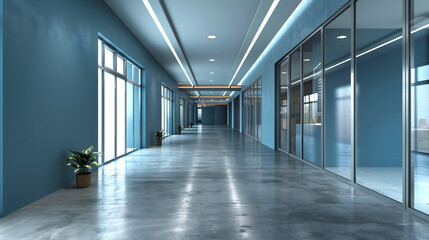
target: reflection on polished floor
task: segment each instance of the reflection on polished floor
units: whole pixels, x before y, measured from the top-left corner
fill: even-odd
[[[429,224],[378,198],[340,181],[329,174],[297,161],[289,159],[282,153],[270,150],[251,138],[225,127],[204,127],[185,129],[184,134],[167,138],[163,147],[155,147],[141,150],[107,165],[100,169],[93,185],[86,189],[62,189],[0,220],[0,239],[213,239],[429,239]]]

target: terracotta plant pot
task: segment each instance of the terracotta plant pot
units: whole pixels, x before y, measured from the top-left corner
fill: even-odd
[[[78,188],[84,188],[89,186],[91,182],[91,173],[84,173],[82,174],[77,174],[76,177],[76,184]]]
[[[157,144],[158,146],[162,146],[162,139],[157,139]]]

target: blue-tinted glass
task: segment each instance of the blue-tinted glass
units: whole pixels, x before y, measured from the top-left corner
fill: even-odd
[[[127,61],[127,79],[132,81],[133,77],[133,64],[131,62]]]
[[[133,113],[133,107],[134,109],[133,100],[133,86],[132,84],[127,82],[127,116],[126,120],[127,128],[126,136],[127,142],[127,152],[132,151],[134,147],[133,138],[134,138],[133,133],[134,120]]]
[[[303,117],[303,121],[304,125],[303,130],[303,159],[304,159],[318,166],[322,167],[322,127],[321,123],[322,111],[322,65],[321,67],[322,56],[321,33],[319,32],[306,42],[302,46],[303,57],[302,61],[303,67]]]
[[[335,173],[348,179],[351,179],[351,130],[351,56],[351,41],[350,41],[352,22],[351,17],[351,10],[349,9],[338,17],[331,23],[325,27],[325,96],[325,110],[324,114],[325,136],[325,168]]]
[[[141,104],[140,93],[140,88],[136,86],[134,86],[134,148],[140,148],[141,146],[141,121],[140,123],[141,117],[141,109],[140,102]]]
[[[291,103],[290,122],[290,153],[298,157],[301,157],[301,69],[300,50],[298,50],[292,54],[291,59],[291,69],[290,74],[291,78],[290,83],[291,93],[290,91],[291,96],[290,105]]]
[[[357,50],[356,71],[356,167],[357,183],[401,202],[403,193],[402,146],[402,64],[403,56],[402,52],[403,0],[359,0],[356,6],[356,44]],[[388,5],[389,11],[385,11]]]
[[[281,63],[279,69],[280,80],[279,83],[279,118],[280,116],[279,125],[280,130],[279,135],[279,148],[287,153],[289,151],[288,132],[288,86],[289,86],[288,82],[289,62],[287,58],[286,60]]]
[[[429,6],[427,0],[414,0],[414,11],[411,40],[413,49],[412,52],[413,59],[411,85],[411,139],[412,181],[414,190],[413,203],[414,208],[425,213],[429,213],[429,139],[429,57],[429,22],[427,16],[429,10]]]
[[[134,70],[133,81],[138,84],[140,84],[140,69],[138,67],[134,66]]]

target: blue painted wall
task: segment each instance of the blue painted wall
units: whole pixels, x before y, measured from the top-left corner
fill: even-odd
[[[202,110],[202,124],[205,125],[215,125],[215,108],[213,107],[203,107]]]
[[[322,24],[348,2],[348,0],[305,0],[301,8],[297,11],[295,15],[281,30],[272,43],[269,49],[263,53],[261,57],[244,77],[242,84],[242,89],[245,89],[256,79],[262,75],[262,143],[271,148],[275,149],[275,133],[276,129],[275,122],[275,77],[275,63],[285,55]]]
[[[227,108],[226,104],[225,106],[221,105],[223,106],[215,106],[215,124],[218,125],[227,125]]]
[[[145,107],[146,114],[142,131],[146,133],[144,137],[148,146],[153,142],[153,132],[160,129],[161,119],[160,87],[162,81],[167,84],[177,93],[177,84],[102,0],[55,0],[16,0],[3,2],[4,16],[4,60],[3,87],[8,90],[3,92],[4,127],[3,136],[4,141],[3,164],[3,189],[3,214],[7,214],[73,182],[74,177],[70,170],[64,166],[68,149],[81,149],[87,146],[97,144],[97,51],[97,39],[99,32],[145,68],[145,78],[143,88],[146,92]],[[176,102],[181,95],[187,99],[187,95],[176,94]]]
[[[227,109],[226,105],[224,106],[219,106],[203,107],[202,110],[202,124],[205,125],[227,125]]]

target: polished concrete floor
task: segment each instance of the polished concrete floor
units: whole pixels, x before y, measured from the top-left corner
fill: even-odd
[[[286,157],[283,153],[272,151],[254,140],[226,127],[196,127],[185,130],[183,135],[166,138],[163,148],[155,147],[142,150],[102,167],[94,178],[94,184],[86,189],[66,188],[58,191],[0,220],[0,239],[223,239],[390,239],[429,239],[429,223],[409,214],[387,202],[341,181],[327,173]]]

